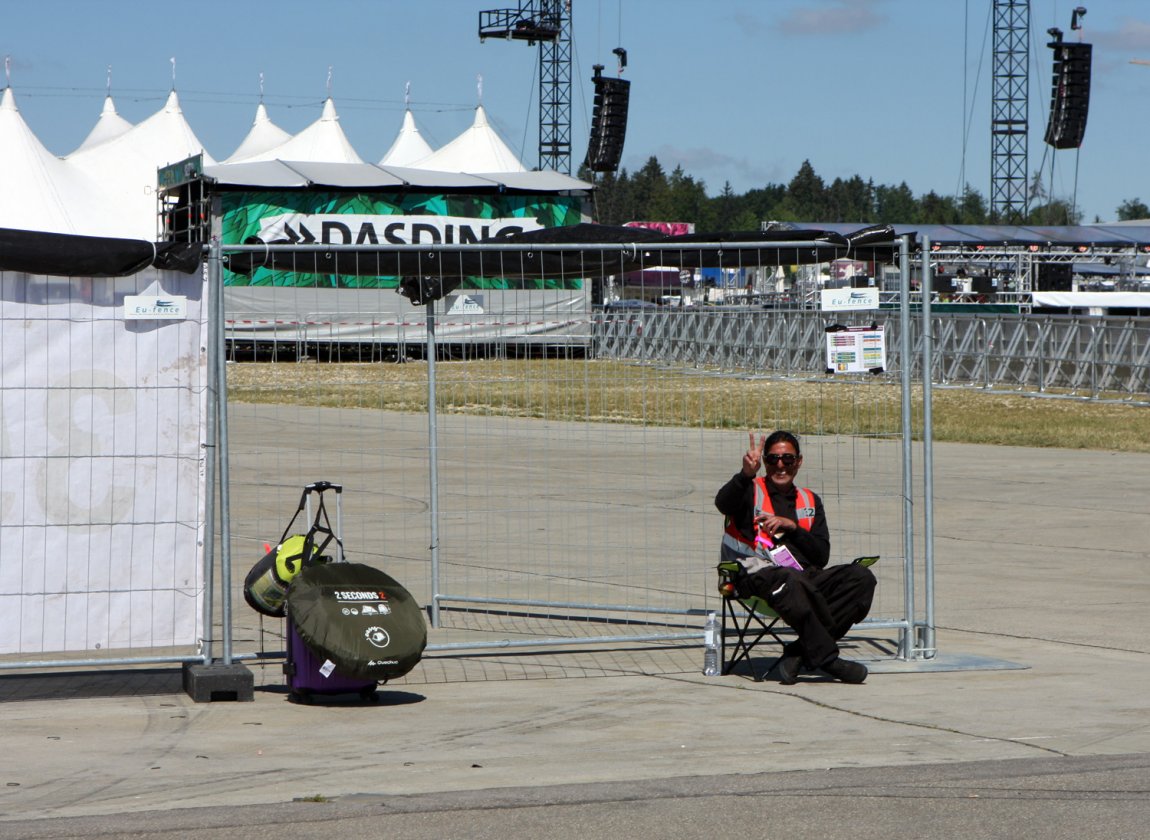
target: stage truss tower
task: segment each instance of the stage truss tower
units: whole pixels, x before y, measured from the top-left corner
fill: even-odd
[[[531,46],[539,44],[539,168],[571,174],[571,93],[572,79],[571,0],[520,0],[517,8],[480,11],[479,16],[479,36],[482,41],[489,37],[526,41]]]
[[[993,0],[993,78],[991,132],[991,195],[990,208],[993,220],[1004,223],[1019,223],[1028,213],[1028,67],[1030,17],[1029,0]]]

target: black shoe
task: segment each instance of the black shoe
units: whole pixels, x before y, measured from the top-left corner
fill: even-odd
[[[779,679],[780,683],[786,685],[792,685],[796,683],[798,675],[802,666],[802,660],[801,656],[789,655],[785,654],[777,660],[775,666]]]
[[[868,675],[867,667],[861,663],[843,659],[839,657],[821,666],[821,669],[836,679],[848,684],[860,684],[864,682]]]

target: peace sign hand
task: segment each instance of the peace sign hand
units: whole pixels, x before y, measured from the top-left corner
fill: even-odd
[[[742,472],[749,477],[754,477],[758,472],[762,464],[762,454],[766,444],[766,435],[761,435],[758,444],[756,445],[754,432],[749,432],[749,447],[743,458],[742,467]]]

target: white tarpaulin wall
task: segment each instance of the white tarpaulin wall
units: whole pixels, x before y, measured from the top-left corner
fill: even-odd
[[[203,544],[204,535],[207,308],[203,276],[149,269],[128,277],[64,278],[0,271],[0,584],[0,655],[190,645],[203,636]],[[124,300],[127,295],[156,296],[166,301],[186,299],[185,317],[168,320],[127,320]]]
[[[240,286],[224,288],[227,336],[231,340],[281,343],[338,341],[396,343],[426,341],[426,307],[415,306],[394,289],[344,289]],[[446,296],[436,309],[441,317],[436,326],[441,341],[485,342],[532,336],[557,343],[567,339],[588,340],[588,289],[571,290],[498,290],[458,290]]]

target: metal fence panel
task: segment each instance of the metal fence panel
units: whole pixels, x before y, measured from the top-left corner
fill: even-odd
[[[530,353],[517,335],[496,343],[458,324],[450,337],[451,355],[429,345],[424,359],[397,365],[236,363],[229,366],[233,496],[246,499],[233,521],[233,554],[255,560],[281,527],[301,484],[323,479],[345,485],[349,551],[396,573],[438,619],[431,649],[564,643],[620,639],[699,642],[703,612],[718,608],[715,567],[722,521],[713,504],[715,491],[738,469],[749,433],[791,428],[804,437],[804,480],[824,496],[835,530],[833,563],[865,554],[882,554],[882,582],[870,629],[897,632],[905,628],[903,461],[899,391],[891,376],[825,377],[826,320],[814,312],[773,313],[733,307],[591,312],[572,332],[588,336],[582,351]],[[279,623],[241,612],[236,638],[243,657],[273,654],[283,636]],[[432,311],[409,317],[413,331],[433,336]],[[527,304],[503,310],[510,320],[529,321],[539,315]],[[778,382],[779,368],[801,373],[793,383]],[[458,356],[472,338],[485,352]]]
[[[208,382],[206,356],[208,313],[203,277],[149,269],[127,277],[47,277],[0,271],[0,596],[0,668],[22,668],[44,663],[59,665],[200,661],[204,626],[205,450]],[[131,319],[124,305],[128,296],[165,297],[177,316],[163,319]]]

